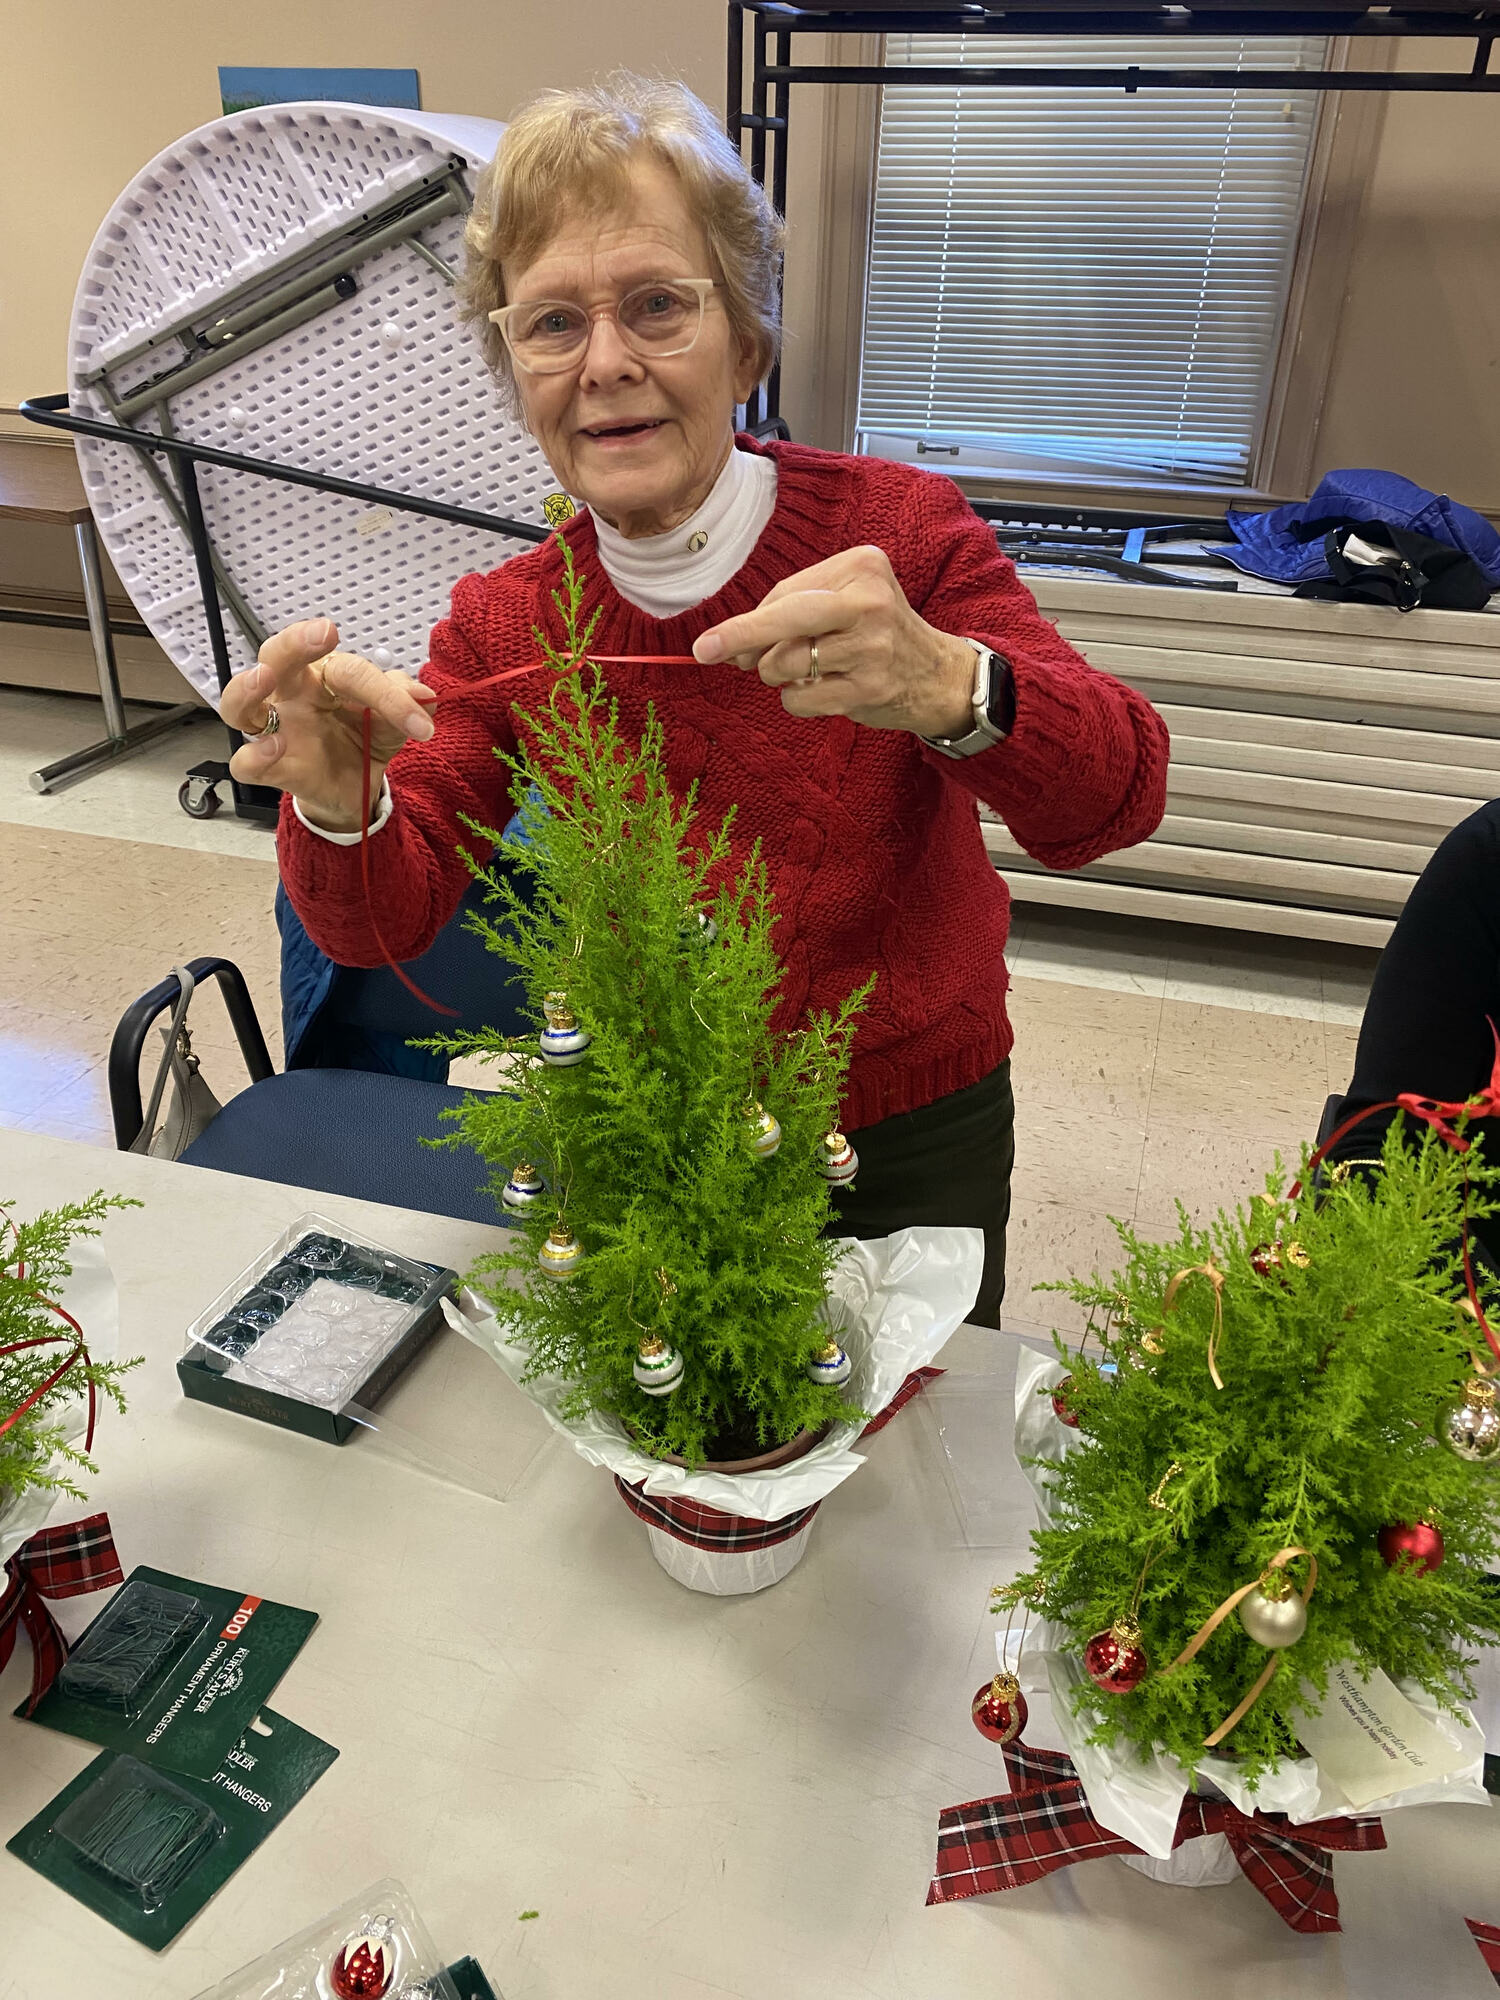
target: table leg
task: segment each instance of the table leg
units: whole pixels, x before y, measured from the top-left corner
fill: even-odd
[[[75,524],[75,536],[91,639],[108,737],[113,741],[123,740],[127,731],[105,595],[97,538],[92,519],[86,519]]]
[[[37,793],[46,793],[142,749],[173,728],[208,712],[196,703],[180,703],[136,725],[127,725],[119,682],[95,528],[91,518],[75,525],[75,538],[107,734],[104,739],[32,773],[29,784]]]

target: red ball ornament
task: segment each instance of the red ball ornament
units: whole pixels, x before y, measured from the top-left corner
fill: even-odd
[[[1073,1377],[1069,1374],[1060,1379],[1053,1389],[1051,1396],[1052,1408],[1059,1421],[1069,1428],[1079,1429],[1079,1421],[1068,1399],[1068,1391],[1072,1388]]]
[[[330,1986],[337,2000],[377,2000],[388,1993],[394,1978],[396,1962],[394,1949],[385,1934],[373,1930],[350,1938],[340,1950],[330,1970]]]
[[[1002,1745],[1015,1741],[1025,1728],[1028,1717],[1027,1703],[1015,1675],[998,1673],[978,1690],[973,1701],[971,1711],[976,1728],[988,1739]]]
[[[1444,1555],[1444,1541],[1440,1530],[1433,1523],[1422,1521],[1414,1524],[1394,1523],[1381,1528],[1378,1537],[1379,1552],[1387,1564],[1395,1566],[1406,1558],[1412,1566],[1423,1571],[1434,1571],[1441,1565]]]
[[[1086,1643],[1083,1656],[1085,1669],[1096,1686],[1105,1692],[1122,1695],[1133,1691],[1146,1676],[1149,1669],[1147,1657],[1140,1644],[1140,1629],[1134,1618],[1123,1616],[1116,1619],[1108,1630],[1097,1634]]]

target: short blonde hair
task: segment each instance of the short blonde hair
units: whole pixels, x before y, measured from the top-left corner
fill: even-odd
[[[506,302],[502,265],[528,264],[541,251],[568,212],[603,216],[623,204],[631,165],[643,158],[656,160],[675,174],[706,237],[717,270],[701,274],[719,279],[730,326],[756,353],[759,377],[769,370],[780,346],[780,262],[784,228],[763,188],[754,181],[716,116],[682,84],[619,72],[602,86],[545,92],[523,108],[507,126],[494,159],[480,179],[466,233],[467,265],[459,290],[463,313],[478,332],[487,362],[513,399],[515,387],[508,351],[488,313]]]

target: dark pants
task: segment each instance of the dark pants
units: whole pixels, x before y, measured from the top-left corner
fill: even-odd
[[[1457,1103],[1474,1094],[1490,1077],[1495,1052],[1490,1022],[1500,1025],[1500,802],[1482,806],[1443,840],[1413,889],[1378,966],[1363,1021],[1344,1116],[1407,1092]],[[1364,1122],[1338,1143],[1333,1160],[1376,1156],[1395,1113],[1386,1112]],[[1467,1129],[1483,1139],[1483,1156],[1489,1164],[1500,1163],[1500,1120],[1479,1120]],[[1500,1253],[1500,1216],[1474,1221],[1473,1233],[1492,1255]],[[1421,1129],[1408,1119],[1408,1132]]]
[[[850,1134],[860,1162],[854,1187],[834,1191],[834,1214],[828,1235],[873,1240],[910,1225],[973,1226],[985,1232],[985,1262],[980,1294],[968,1317],[972,1323],[998,1327],[1005,1280],[1005,1242],[1014,1154],[1014,1108],[1008,1059],[973,1086]]]

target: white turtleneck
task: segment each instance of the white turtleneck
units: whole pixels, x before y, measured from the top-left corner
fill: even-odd
[[[595,513],[594,518],[600,561],[613,587],[634,606],[659,619],[674,616],[716,594],[744,565],[775,509],[777,480],[774,458],[734,449],[704,503],[690,518],[665,534],[629,540]],[[307,829],[335,845],[358,845],[359,833],[336,833],[314,825],[294,797],[293,812]],[[393,808],[388,779],[383,777],[377,806],[368,831],[373,835],[384,827]]]
[[[703,504],[688,519],[664,534],[628,539],[595,512],[593,516],[600,562],[613,587],[628,601],[655,618],[675,617],[717,593],[744,565],[775,509],[777,484],[775,461],[770,457],[732,448],[725,466]]]

